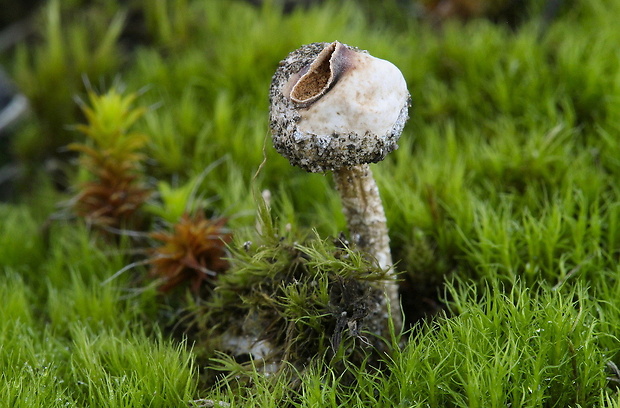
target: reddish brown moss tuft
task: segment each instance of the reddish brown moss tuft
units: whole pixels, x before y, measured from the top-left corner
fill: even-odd
[[[165,279],[159,290],[166,292],[186,281],[191,281],[191,288],[196,294],[200,289],[204,281],[211,279],[228,269],[230,263],[225,259],[227,255],[226,244],[230,242],[232,237],[224,228],[227,219],[221,218],[212,220],[206,219],[204,213],[200,212],[193,216],[184,215],[174,227],[172,232],[157,232],[150,235],[155,239],[162,242],[161,246],[153,250],[149,261],[151,275]]]
[[[137,218],[133,218],[136,212],[151,195],[151,190],[135,182],[138,176],[131,174],[115,174],[106,172],[106,176],[82,184],[79,192],[75,198],[74,209],[76,214],[87,219],[89,223],[99,226],[119,228],[120,227],[135,226]]]

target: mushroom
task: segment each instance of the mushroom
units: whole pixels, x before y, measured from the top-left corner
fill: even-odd
[[[398,147],[397,143],[408,117],[408,110],[411,100],[404,77],[398,68],[390,62],[373,57],[366,51],[336,41],[332,43],[314,43],[303,46],[289,54],[280,64],[273,78],[270,90],[270,125],[275,149],[294,165],[310,172],[332,171],[337,189],[340,195],[351,239],[359,248],[373,257],[379,266],[387,272],[389,278],[385,283],[385,288],[396,322],[400,320],[398,289],[394,274],[385,214],[379,193],[369,165],[383,160],[386,155]]]

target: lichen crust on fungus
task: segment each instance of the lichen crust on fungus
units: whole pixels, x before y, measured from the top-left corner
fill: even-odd
[[[388,61],[373,57],[367,52],[336,41],[332,43],[314,43],[305,45],[289,54],[280,64],[273,78],[270,90],[270,122],[274,147],[293,164],[311,172],[320,172],[380,161],[389,153],[398,147],[397,143],[408,117],[410,97],[403,75],[398,68]]]

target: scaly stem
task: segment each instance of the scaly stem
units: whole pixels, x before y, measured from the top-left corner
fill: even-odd
[[[381,268],[387,271],[388,280],[384,284],[384,288],[391,307],[391,311],[397,331],[402,324],[398,288],[394,273],[385,213],[383,207],[378,188],[368,163],[356,166],[334,170],[334,177],[336,186],[340,194],[343,206],[343,211],[347,220],[350,236],[353,242],[362,250],[374,257]]]

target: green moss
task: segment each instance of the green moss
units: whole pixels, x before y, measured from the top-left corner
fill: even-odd
[[[2,219],[2,233],[0,233],[0,264],[6,267],[25,268],[35,268],[39,262],[41,262],[44,255],[44,240],[42,236],[39,223],[32,214],[31,210],[24,206],[16,206],[2,205],[0,208],[0,219]]]
[[[225,350],[233,359],[219,357],[215,365],[218,369],[246,375],[254,368],[272,370],[274,365],[278,371],[289,371],[290,367],[302,368],[318,357],[342,370],[342,359],[349,364],[360,364],[374,353],[372,345],[379,350],[385,351],[390,333],[386,322],[377,318],[377,305],[382,296],[378,282],[386,278],[385,274],[356,251],[349,248],[341,240],[322,240],[318,237],[305,238],[295,231],[280,231],[272,222],[264,207],[259,216],[260,232],[244,242],[238,237],[231,249],[231,269],[218,277],[213,295],[195,313],[194,324],[203,335],[202,348],[208,356],[214,350]],[[254,351],[253,342],[266,342],[272,351],[268,353]],[[236,345],[249,341],[249,346]],[[243,340],[230,341],[230,337]]]
[[[596,2],[573,0],[549,25],[536,13],[514,29],[482,19],[466,22],[446,21],[440,29],[412,16],[393,1],[371,16],[372,2],[330,1],[285,13],[276,1],[257,7],[245,1],[203,0],[150,1],[47,2],[35,18],[34,34],[7,55],[12,76],[31,102],[31,117],[11,135],[15,168],[24,169],[15,203],[0,205],[0,373],[0,406],[186,406],[199,397],[229,402],[233,406],[363,407],[370,406],[620,406],[617,387],[620,282],[618,269],[620,200],[619,84],[620,60],[617,53],[619,0]],[[292,167],[270,147],[267,117],[269,80],[283,56],[303,43],[337,40],[363,48],[400,66],[413,96],[412,114],[397,151],[373,167],[386,208],[394,257],[404,282],[405,313],[414,327],[400,348],[388,341],[382,359],[365,353],[354,326],[337,317],[344,309],[350,317],[367,299],[372,268],[358,253],[332,241],[346,226],[330,176],[309,174]],[[80,221],[70,220],[54,206],[71,196],[65,189],[81,179],[73,158],[60,148],[81,139],[72,126],[84,120],[74,99],[95,88],[103,94],[109,87],[135,94],[146,111],[136,130],[148,136],[146,165],[139,171],[151,187],[162,186],[148,204],[150,231],[164,221],[175,221],[184,210],[198,208],[228,218],[236,240],[231,247],[231,268],[204,299],[178,292],[166,298],[144,282],[142,268],[122,269],[143,260],[148,241],[130,230],[117,240],[104,240]],[[247,316],[269,324],[263,335],[281,346],[277,351],[296,367],[278,376],[263,376],[259,364],[219,355],[222,329],[239,329]],[[273,221],[266,222],[265,208],[257,208],[252,191],[269,191]],[[171,339],[181,332],[197,345],[191,350]],[[411,320],[429,311],[436,315],[416,324]],[[183,319],[197,320],[192,332]],[[341,333],[342,345],[331,349]]]
[[[89,80],[101,81],[105,77],[111,78],[120,65],[120,54],[117,42],[125,23],[124,13],[110,15],[101,10],[81,14],[69,22],[67,17],[63,15],[59,1],[49,1],[39,19],[40,23],[37,27],[40,31],[41,43],[33,47],[25,44],[19,44],[16,51],[14,72],[16,81],[22,92],[27,96],[39,126],[39,137],[18,140],[16,147],[20,156],[27,160],[40,160],[47,157],[71,140],[66,127],[75,123],[78,117],[73,100],[75,95],[83,91]]]

